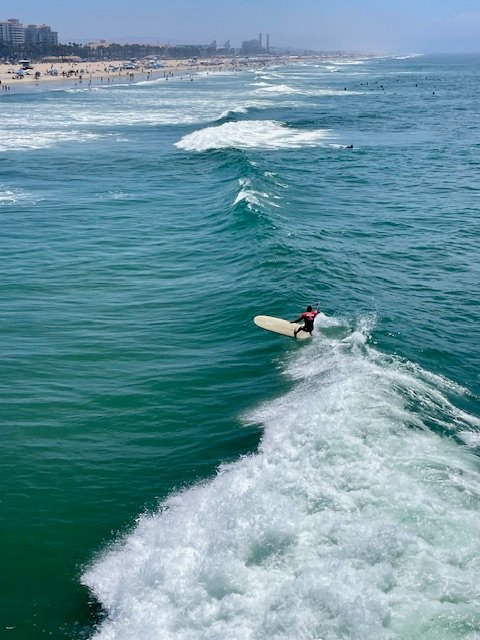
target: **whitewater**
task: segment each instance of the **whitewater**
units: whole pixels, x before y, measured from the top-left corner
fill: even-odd
[[[335,639],[340,638],[475,638],[479,627],[478,542],[480,538],[480,501],[478,464],[467,450],[430,432],[424,421],[456,422],[459,432],[477,430],[480,422],[457,410],[447,398],[447,393],[463,394],[467,391],[400,360],[385,357],[368,344],[371,320],[341,340],[324,339],[318,331],[312,344],[290,357],[283,373],[294,381],[292,391],[255,409],[243,419],[263,424],[264,433],[258,452],[221,467],[216,478],[171,496],[161,505],[158,513],[141,516],[134,530],[88,570],[83,579],[106,608],[108,617],[94,637],[103,640],[132,640],[139,637],[232,639],[265,638]],[[417,399],[422,409],[417,414],[408,409],[410,399]]]

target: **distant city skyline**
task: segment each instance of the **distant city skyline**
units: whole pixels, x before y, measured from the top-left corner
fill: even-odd
[[[386,0],[345,0],[335,3],[324,0],[298,0],[294,2],[283,0],[244,0],[240,3],[227,0],[179,0],[175,3],[159,3],[153,0],[138,0],[133,4],[124,0],[84,0],[78,5],[55,0],[25,0],[19,5],[17,0],[2,0],[0,20],[17,18],[24,24],[47,24],[58,33],[58,40],[63,43],[96,40],[183,44],[231,41],[232,47],[240,47],[242,41],[256,38],[259,33],[270,34],[270,46],[275,47],[287,47],[321,50],[350,50],[370,52],[480,52],[480,8],[478,0],[404,0],[400,3]]]

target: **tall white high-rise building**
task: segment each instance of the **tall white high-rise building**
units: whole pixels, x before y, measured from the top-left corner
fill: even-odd
[[[18,19],[12,19],[14,18],[4,21],[0,21],[0,39],[8,43],[15,45],[23,44],[25,41],[25,30],[24,26],[20,23]]]
[[[9,44],[14,45],[30,44],[31,45],[58,45],[58,36],[57,32],[51,30],[49,26],[44,24],[40,25],[31,25],[25,26],[17,19],[12,18],[5,21],[0,21],[0,40]]]

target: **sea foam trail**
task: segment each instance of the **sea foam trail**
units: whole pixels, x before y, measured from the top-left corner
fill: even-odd
[[[23,190],[6,188],[4,185],[0,184],[0,207],[27,203],[31,205],[35,205],[36,201],[33,196],[29,193]]]
[[[228,122],[218,126],[201,129],[185,136],[175,144],[178,149],[201,152],[212,149],[231,148],[247,149],[252,148],[274,149],[293,148],[300,148],[304,146],[317,146],[323,143],[330,132],[324,129],[320,129],[307,131],[294,129],[277,122],[269,120],[251,120],[236,122]]]
[[[100,136],[96,134],[79,131],[36,131],[32,130],[28,132],[21,130],[9,130],[7,131],[0,131],[0,153],[4,153],[8,151],[17,150],[43,149],[55,146],[62,143],[74,141],[82,143],[99,138]]]
[[[156,514],[141,516],[134,530],[94,563],[82,578],[109,614],[94,635],[96,640],[136,640],[156,638],[167,640],[280,640],[432,638],[474,639],[480,629],[478,541],[480,537],[479,476],[466,449],[425,429],[422,418],[449,411],[441,378],[437,387],[428,376],[415,375],[407,365],[384,357],[366,344],[367,331],[360,328],[342,341],[319,337],[290,357],[284,372],[294,380],[292,391],[263,405],[244,418],[264,425],[264,435],[257,453],[221,467],[216,478],[168,498]],[[423,411],[412,413],[407,408],[410,393],[422,401]]]

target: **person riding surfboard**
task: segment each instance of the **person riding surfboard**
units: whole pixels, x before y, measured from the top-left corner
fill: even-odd
[[[297,329],[294,330],[294,337],[296,338],[298,333],[301,331],[305,331],[311,335],[314,327],[314,323],[315,319],[319,312],[318,303],[317,304],[317,309],[314,311],[311,305],[307,306],[306,312],[302,313],[296,320],[291,321],[291,323],[297,323],[303,321],[303,325]]]

